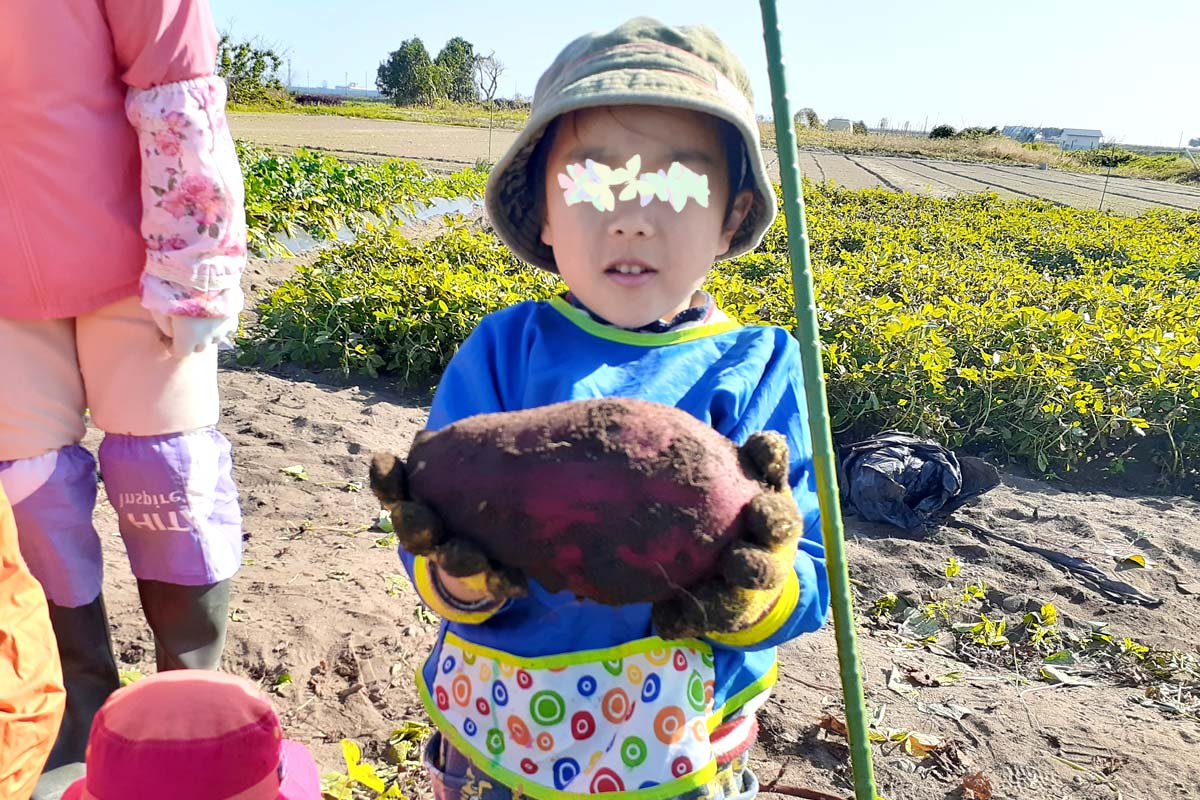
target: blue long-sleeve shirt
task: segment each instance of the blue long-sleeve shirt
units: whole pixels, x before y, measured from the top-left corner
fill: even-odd
[[[557,298],[548,302],[524,302],[486,317],[453,357],[437,389],[427,426],[434,430],[479,413],[521,410],[569,400],[619,396],[658,402],[685,410],[740,445],[754,432],[772,430],[786,435],[791,459],[790,483],[806,524],[795,561],[795,576],[770,614],[747,632],[678,643],[684,660],[699,652],[702,690],[709,701],[701,714],[710,730],[769,687],[775,680],[775,646],[823,625],[829,601],[798,347],[786,330],[721,321],[662,333],[636,333],[604,325]],[[589,791],[579,783],[604,772],[605,751],[596,751],[591,773],[581,764],[573,777],[568,755],[542,750],[533,738],[526,749],[520,742],[538,726],[523,716],[514,730],[499,723],[485,737],[482,718],[498,713],[497,707],[456,703],[468,689],[457,673],[465,669],[462,660],[493,659],[498,666],[520,667],[535,695],[543,675],[551,684],[586,667],[622,658],[637,663],[635,676],[646,682],[660,657],[647,655],[664,644],[652,631],[649,603],[614,607],[576,598],[568,592],[551,593],[532,580],[529,595],[482,614],[448,607],[431,577],[429,563],[402,550],[400,554],[422,597],[445,618],[437,645],[420,674],[422,694],[437,726],[484,769],[533,796],[555,797]],[[649,781],[642,796],[649,800],[701,779],[707,765],[688,754],[689,771],[673,765],[667,781]],[[512,761],[523,748],[552,758],[543,775],[537,760]],[[599,700],[572,691],[563,701],[568,710]],[[618,721],[606,709],[602,729],[637,726],[637,720]],[[618,759],[615,775],[641,771]],[[480,691],[480,677],[471,671],[472,696]],[[608,745],[612,751],[623,732],[617,729]],[[658,731],[659,745],[674,746]],[[671,664],[658,671],[670,676]],[[477,731],[478,743],[465,730]]]

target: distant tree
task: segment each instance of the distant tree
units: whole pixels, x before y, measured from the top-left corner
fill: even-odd
[[[216,68],[217,74],[225,80],[228,87],[228,98],[231,102],[244,104],[263,103],[276,103],[287,100],[286,90],[277,74],[283,62],[282,56],[270,48],[257,46],[256,42],[246,41],[234,42],[230,34],[224,32],[219,39]]]
[[[475,80],[476,56],[474,46],[461,37],[455,37],[447,42],[434,60],[440,92],[441,96],[458,103],[473,103],[478,101],[479,97]]]
[[[1190,139],[1188,143],[1189,147],[1195,148],[1200,147],[1200,137]]]
[[[999,130],[995,125],[989,128],[979,127],[967,127],[955,134],[956,138],[984,138],[984,137],[998,134]]]
[[[502,62],[496,59],[493,51],[487,57],[475,56],[474,65],[479,91],[486,100],[489,112],[488,162],[491,163],[492,136],[496,94],[500,77],[506,69]]]
[[[821,128],[821,122],[816,112],[812,108],[806,107],[795,113],[794,121],[798,124],[803,124],[810,128]]]
[[[381,94],[397,105],[430,104],[439,96],[439,81],[435,67],[420,37],[414,37],[403,42],[398,50],[392,52],[387,60],[378,67],[376,85]]]
[[[930,133],[928,138],[933,139],[952,138],[956,135],[956,131],[954,127],[946,124],[942,124],[934,127]]]
[[[869,132],[865,122],[860,120],[853,123],[852,128],[853,133],[857,135],[867,135]]]

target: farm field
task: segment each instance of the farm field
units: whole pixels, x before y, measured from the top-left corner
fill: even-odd
[[[800,155],[801,170],[806,176],[816,181],[831,180],[849,188],[881,188],[947,197],[963,193],[990,191],[1009,199],[1039,198],[1075,208],[1098,208],[1103,194],[1103,208],[1124,214],[1137,214],[1155,206],[1193,211],[1200,208],[1200,188],[1151,180],[1111,177],[1105,190],[1105,177],[1101,175],[1038,169],[1030,166],[972,163],[883,155],[852,155],[833,152],[802,151]]]
[[[934,159],[836,153],[830,150],[801,150],[801,172],[814,181],[830,180],[848,188],[883,188],[942,196],[988,191],[1013,199],[1036,197],[1078,208],[1098,208],[1104,185],[1104,175],[1038,169],[1033,167],[942,161]],[[415,159],[432,170],[454,171],[488,158],[488,129],[459,126],[443,126],[397,121],[330,116],[231,112],[230,125],[236,138],[285,151],[305,146],[351,160]],[[1136,214],[1155,206],[1188,210],[1200,209],[1200,187],[1147,180],[1111,177],[1104,200],[1104,208],[1124,214]],[[516,131],[497,128],[492,133],[492,162],[499,158],[515,137]],[[765,151],[773,178],[778,178],[778,162],[772,151]]]
[[[1200,425],[1199,214],[1169,207],[1136,217],[1074,209],[1025,198],[847,189],[809,183],[806,190],[833,421],[841,436],[891,426],[924,432],[1003,464],[1003,484],[955,515],[956,522],[919,537],[848,516],[846,535],[880,795],[888,800],[952,800],[970,775],[983,775],[996,799],[1148,800],[1200,797],[1200,656],[1195,629],[1200,609],[1200,496],[1195,485]],[[272,693],[288,735],[310,746],[326,776],[329,800],[377,800],[379,792],[349,781],[343,740],[351,740],[389,786],[409,797],[429,797],[415,746],[427,731],[413,676],[439,629],[411,589],[365,481],[372,452],[405,453],[429,413],[429,389],[445,360],[483,312],[520,298],[557,292],[553,278],[515,262],[477,211],[463,218],[364,230],[352,217],[392,200],[421,201],[447,193],[476,198],[485,176],[473,167],[487,130],[385,123],[398,139],[389,146],[368,121],[331,118],[338,125],[337,152],[373,162],[351,165],[327,156],[279,157],[259,148],[241,148],[252,242],[261,247],[275,231],[298,228],[328,240],[348,221],[358,240],[277,258],[253,257],[242,282],[249,301],[238,351],[221,361],[222,430],[231,441],[245,522],[246,565],[235,579],[224,668],[251,677]],[[766,788],[803,788],[837,798],[848,794],[848,767],[832,627],[780,648],[780,681],[764,711],[752,764]],[[718,265],[708,287],[741,321],[788,324],[787,230],[780,219],[756,252]],[[116,652],[122,669],[150,673],[154,656],[110,507],[98,510]],[[237,118],[236,135],[277,148],[312,143],[303,130],[254,132]],[[409,149],[438,175],[402,163],[379,164],[384,146]],[[1054,556],[1080,558],[1097,572],[1064,569]],[[888,159],[853,158],[881,174]],[[1159,482],[1160,468],[1189,480]],[[1097,573],[1126,585],[1116,592]]]
[[[1076,624],[1102,620],[1117,637],[1135,633],[1139,642],[1174,650],[1195,647],[1193,621],[1200,612],[1200,503],[1179,496],[1139,497],[1113,491],[1068,492],[1044,482],[1007,474],[1001,486],[958,517],[1025,541],[1106,563],[1105,550],[1125,547],[1142,534],[1150,535],[1164,568],[1127,579],[1167,600],[1159,610],[1111,603],[1041,558],[1013,547],[989,545],[966,531],[943,529],[924,541],[910,540],[893,529],[848,519],[848,559],[860,598],[860,644],[869,710],[882,716],[878,729],[910,730],[956,743],[947,759],[909,756],[900,742],[875,745],[879,790],[887,800],[941,800],[960,797],[955,790],[967,772],[986,774],[1000,799],[1151,800],[1198,797],[1200,722],[1155,707],[1135,680],[1094,679],[1077,688],[1030,681],[999,664],[955,658],[946,634],[929,646],[906,646],[902,637],[869,623],[871,602],[891,592],[918,599],[952,595],[980,581],[1018,620],[1026,607],[1051,602]],[[428,399],[399,391],[387,381],[334,381],[302,371],[267,372],[229,368],[220,376],[224,407],[221,428],[232,443],[245,520],[246,564],[236,578],[224,667],[270,688],[288,735],[309,745],[323,770],[345,772],[340,740],[354,739],[374,763],[385,763],[392,732],[425,719],[412,677],[437,634],[437,625],[421,607],[383,533],[369,528],[378,510],[369,491],[346,492],[351,483],[364,484],[369,454],[378,449],[404,453],[428,412]],[[844,796],[849,792],[845,741],[820,729],[822,714],[841,715],[832,627],[781,648],[780,683],[762,716],[763,733],[751,762],[762,779]],[[108,600],[119,667],[152,674],[154,654],[110,508],[102,502],[96,521],[105,549]],[[408,760],[401,770],[408,797],[429,797],[420,766]],[[936,686],[888,684],[890,672],[903,676],[908,668],[944,683]],[[949,581],[942,572],[952,557],[963,564],[959,577]],[[310,480],[296,481],[281,470],[304,465]],[[256,281],[280,268],[260,264]]]

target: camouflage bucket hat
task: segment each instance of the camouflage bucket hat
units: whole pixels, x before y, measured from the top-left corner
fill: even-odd
[[[540,240],[543,185],[537,182],[532,156],[551,122],[565,113],[583,108],[637,104],[683,108],[706,113],[730,123],[740,135],[745,150],[741,186],[756,191],[752,207],[722,258],[730,258],[755,249],[776,215],[775,195],[762,158],[758,128],[748,76],[737,58],[711,30],[704,26],[672,27],[646,17],[636,18],[607,33],[590,33],[567,45],[537,83],[529,121],[510,148],[491,170],[486,189],[486,210],[498,235],[521,260],[557,272],[553,251]]]

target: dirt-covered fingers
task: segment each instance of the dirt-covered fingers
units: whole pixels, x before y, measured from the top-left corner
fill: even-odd
[[[794,499],[790,493],[772,493],[766,492],[755,496],[743,511],[744,519],[745,541],[773,550],[793,546],[803,532],[804,522]]]
[[[385,508],[392,509],[396,504],[408,499],[407,476],[404,462],[391,453],[378,453],[373,456],[369,472],[369,483],[373,492]]]
[[[739,454],[747,473],[776,491],[784,491],[788,485],[789,456],[786,438],[782,434],[772,431],[753,433],[739,449]]]
[[[414,555],[425,556],[431,555],[445,543],[446,537],[440,518],[431,508],[421,503],[404,501],[394,504],[390,510],[394,530],[399,544],[406,550]]]

